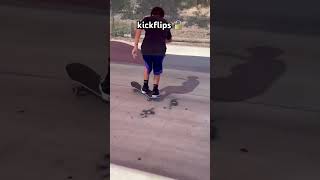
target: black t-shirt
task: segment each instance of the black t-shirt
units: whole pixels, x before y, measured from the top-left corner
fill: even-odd
[[[161,29],[163,28],[144,28],[145,32],[145,36],[142,43],[141,48],[142,54],[145,55],[165,55],[166,51],[166,40],[171,40],[172,36],[169,28]],[[150,22],[154,23],[155,21],[159,21],[159,23],[157,24],[164,23],[168,23],[166,20],[160,17],[153,16],[149,16],[144,18],[141,22],[145,23],[143,24],[147,24]]]

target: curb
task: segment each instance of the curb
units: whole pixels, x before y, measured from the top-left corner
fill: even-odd
[[[110,180],[126,180],[130,179],[131,180],[174,180],[174,179],[158,175],[157,175],[134,169],[121,166],[113,164],[110,164]]]

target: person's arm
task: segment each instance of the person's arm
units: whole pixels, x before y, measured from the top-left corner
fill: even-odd
[[[172,35],[170,30],[168,30],[167,34],[166,43],[168,43],[172,42]]]
[[[138,45],[141,35],[142,29],[136,29],[135,38],[134,43],[134,47],[138,47]]]
[[[138,53],[138,46],[142,30],[143,29],[136,29],[134,42],[134,46],[132,50],[132,55],[134,59],[137,57]]]

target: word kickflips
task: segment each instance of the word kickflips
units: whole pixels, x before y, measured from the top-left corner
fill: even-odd
[[[161,21],[157,21],[151,22],[152,21],[147,22],[141,21],[137,21],[137,29],[162,29],[162,30],[166,29],[170,29],[174,26],[170,23],[166,23]]]

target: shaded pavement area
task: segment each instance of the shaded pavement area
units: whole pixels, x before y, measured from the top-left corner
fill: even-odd
[[[215,28],[216,40],[216,46],[214,60],[214,72],[212,76],[211,97],[213,118],[210,123],[215,129],[215,138],[213,142],[211,152],[213,160],[212,170],[214,179],[231,180],[235,179],[260,180],[304,179],[313,180],[319,179],[320,175],[317,169],[320,165],[319,150],[320,104],[319,93],[320,87],[317,79],[320,65],[317,58],[320,55],[316,45],[320,38],[262,31],[253,29],[230,28],[219,26]]]
[[[0,132],[0,167],[1,171],[0,178],[9,180],[24,179],[40,180],[44,179],[53,180],[61,179],[95,180],[102,179],[103,172],[96,167],[102,160],[107,149],[106,144],[108,144],[107,119],[109,106],[93,96],[77,97],[72,94],[70,82],[65,71],[65,64],[72,62],[78,62],[86,64],[95,69],[100,73],[104,73],[106,66],[105,36],[104,31],[107,18],[103,16],[78,13],[74,14],[67,11],[59,11],[31,8],[20,8],[8,6],[0,6],[0,18],[1,24],[0,43],[1,55],[0,76],[1,92],[0,117],[1,121]]]

